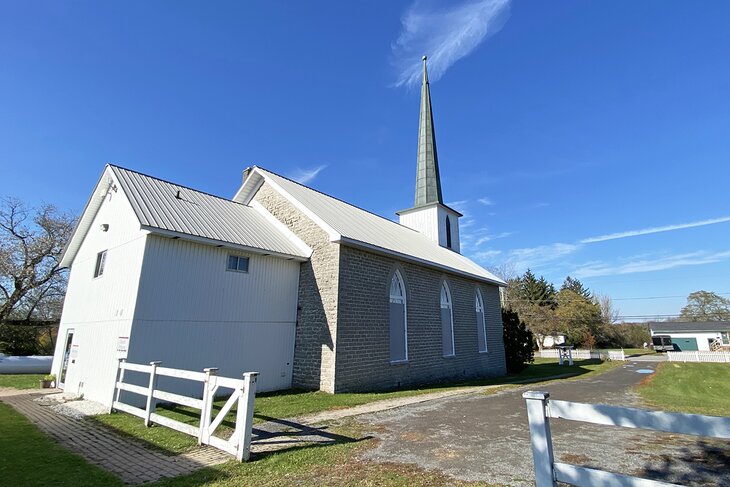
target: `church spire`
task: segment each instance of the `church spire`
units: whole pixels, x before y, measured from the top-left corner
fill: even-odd
[[[397,212],[400,224],[422,233],[434,242],[456,252],[460,252],[459,233],[459,224],[458,219],[463,215],[443,203],[436,146],[435,135],[426,62],[427,57],[423,55],[423,76],[419,125],[416,187],[414,207]]]
[[[422,83],[418,141],[417,172],[415,199],[415,207],[433,203],[443,204],[435,136],[428,78],[426,63],[427,57],[423,55],[423,78]]]

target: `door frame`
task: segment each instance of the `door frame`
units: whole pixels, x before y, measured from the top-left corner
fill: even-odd
[[[58,388],[63,389],[65,388],[65,377],[68,371],[68,367],[70,358],[70,354],[73,343],[73,338],[75,334],[75,328],[71,328],[67,329],[64,344],[61,360],[61,366],[59,370],[59,373],[57,382]]]

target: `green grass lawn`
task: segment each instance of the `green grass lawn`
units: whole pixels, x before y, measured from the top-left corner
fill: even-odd
[[[276,419],[290,418],[323,411],[352,407],[381,400],[412,396],[473,386],[496,385],[516,385],[525,381],[537,381],[548,377],[565,375],[578,376],[603,372],[613,367],[616,362],[601,362],[597,360],[576,360],[573,367],[559,366],[556,359],[538,359],[519,374],[501,377],[438,385],[387,392],[371,393],[349,393],[331,394],[320,391],[305,391],[291,390],[260,394],[256,397],[254,417],[255,423]],[[140,439],[169,453],[178,453],[196,446],[196,440],[192,437],[164,427],[156,426],[146,428],[140,418],[124,413],[115,413],[110,415],[101,415],[90,419],[114,430],[119,433]],[[199,410],[180,406],[159,406],[158,413],[189,424],[199,425]],[[226,436],[227,431],[234,427],[235,407],[215,434]],[[214,410],[218,410],[224,403],[225,399],[216,401]]]
[[[214,487],[265,486],[298,486],[317,487],[324,485],[335,487],[368,486],[418,487],[457,486],[488,486],[482,482],[469,482],[457,480],[436,471],[423,470],[413,465],[371,462],[360,459],[360,453],[373,446],[375,440],[365,437],[355,429],[340,427],[332,432],[354,439],[329,446],[308,446],[262,456],[246,463],[231,462],[198,471],[188,476],[166,479],[152,485],[156,487],[193,487],[202,485]]]
[[[54,442],[23,416],[6,404],[0,403],[0,484],[10,486],[71,486],[75,487],[90,486],[122,486],[122,482],[114,476],[87,462],[82,457],[68,451]]]
[[[722,363],[683,363],[665,362],[659,366],[656,373],[648,377],[638,388],[640,395],[649,406],[656,409],[679,412],[720,416],[730,416],[730,366]]]
[[[39,389],[39,382],[46,374],[2,374],[0,377],[0,387],[7,387],[19,389]]]
[[[422,470],[410,465],[367,462],[360,459],[360,453],[373,446],[375,440],[363,436],[355,422],[329,430],[343,437],[338,443],[327,446],[305,446],[252,458],[250,462],[241,464],[234,461],[204,469],[187,476],[164,480],[155,484],[161,487],[194,486],[283,485],[317,486],[324,484],[336,486],[366,485],[419,486],[424,487],[445,485],[470,486],[487,484],[456,481],[438,472]],[[119,480],[60,447],[8,406],[0,403],[0,475],[1,483],[11,485],[52,485],[56,486],[121,485]],[[537,381],[557,375],[583,376],[603,372],[615,364],[596,361],[575,361],[574,367],[558,366],[556,359],[538,359],[520,374],[505,377],[381,393],[331,395],[323,392],[286,391],[260,394],[256,401],[256,419],[262,421],[271,418],[286,418],[320,411],[350,407],[378,400],[415,395],[469,386],[500,384],[510,387],[524,381]],[[140,418],[121,413],[90,418],[123,434],[146,442],[170,453],[177,453],[193,447],[196,442],[194,438],[160,426],[145,428]],[[185,408],[160,409],[160,413],[191,423],[198,422],[198,415]]]

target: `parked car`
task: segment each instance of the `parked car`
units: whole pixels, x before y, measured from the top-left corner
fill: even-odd
[[[674,349],[674,344],[672,343],[672,339],[670,335],[653,335],[652,338],[652,342],[653,348],[656,352],[673,351]]]

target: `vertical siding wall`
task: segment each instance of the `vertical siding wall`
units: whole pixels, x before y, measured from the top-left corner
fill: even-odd
[[[399,218],[400,224],[415,230],[423,234],[435,243],[439,243],[439,212],[436,206],[421,209],[403,214]]]
[[[206,367],[218,367],[220,375],[235,377],[246,371],[260,371],[257,389],[262,391],[291,388],[298,283],[300,262],[277,257],[249,254],[150,234],[147,240],[129,356],[130,361],[145,363],[154,360],[161,360],[165,366],[195,370],[201,370]],[[250,257],[248,273],[226,271],[227,257],[232,254]],[[189,383],[190,390],[176,385],[176,391],[200,393],[198,384]]]
[[[301,264],[299,284],[299,310],[294,357],[293,386],[309,389],[320,389],[334,393],[335,383],[335,349],[337,330],[337,295],[339,276],[339,258],[340,246],[329,241],[328,235],[309,218],[292,205],[266,182],[258,191],[254,199],[290,229],[314,251],[309,261]]]
[[[116,345],[119,336],[129,336],[134,313],[137,288],[143,255],[146,232],[141,231],[130,206],[122,192],[111,191],[101,206],[90,229],[77,254],[70,272],[68,289],[66,294],[52,370],[59,378],[67,330],[71,329],[75,331],[73,343],[77,345],[75,363],[69,362],[65,388],[70,393],[84,394],[86,398],[107,403],[111,398],[114,374],[116,369]],[[103,275],[97,279],[93,277],[98,252],[108,250]],[[103,232],[100,228],[102,223],[109,224],[108,232]]]
[[[341,246],[339,306],[337,329],[337,343],[336,392],[394,388],[405,385],[471,377],[504,375],[506,371],[502,332],[501,309],[498,287],[484,284],[346,246]],[[389,301],[388,297],[390,278],[397,267],[400,271],[406,283],[407,299],[408,363],[391,366],[389,354]],[[440,287],[443,279],[447,279],[452,295],[455,356],[444,358],[442,352],[440,308]],[[484,300],[488,353],[479,353],[475,304],[475,292],[478,285]]]

